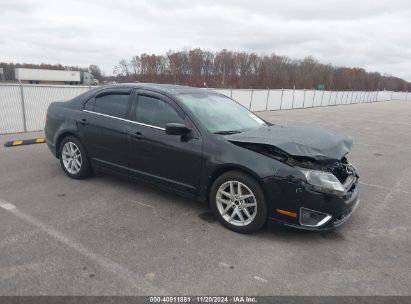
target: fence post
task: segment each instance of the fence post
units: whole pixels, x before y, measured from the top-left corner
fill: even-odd
[[[21,102],[22,114],[23,122],[23,126],[24,132],[27,132],[26,117],[25,103],[24,98],[23,86],[21,82],[19,82],[20,86]]]
[[[283,91],[285,90],[282,89],[281,97],[280,106],[280,111],[282,109],[283,95]]]
[[[324,92],[324,88],[322,91],[322,94],[320,106],[322,107],[323,103]]]
[[[314,90],[313,99],[311,107],[314,107],[315,98],[316,92],[316,90]]]
[[[251,111],[252,104],[253,98],[253,89],[251,89],[251,97],[249,109]]]
[[[303,108],[305,108],[305,99],[306,89],[304,88],[303,102]]]
[[[232,98],[232,96],[233,90],[231,86],[230,91],[230,98]]]
[[[267,88],[267,95],[266,106],[265,111],[269,110],[268,109],[268,105],[269,99],[270,90],[271,89]]]
[[[295,86],[294,84],[293,91],[293,95],[292,106],[292,110],[294,105],[295,93],[294,95],[295,91]]]

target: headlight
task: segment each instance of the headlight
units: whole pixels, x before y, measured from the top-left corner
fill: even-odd
[[[306,179],[307,183],[308,183],[316,188],[320,191],[325,189],[338,194],[341,194],[345,192],[345,188],[337,178],[331,173],[323,171],[313,170],[298,168],[304,175]]]

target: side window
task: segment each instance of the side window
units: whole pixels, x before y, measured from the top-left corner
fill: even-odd
[[[147,96],[141,95],[138,98],[137,108],[136,115],[136,121],[142,123],[159,127],[165,128],[167,123],[184,123],[184,121],[176,111],[169,105],[163,101],[159,99]]]
[[[84,110],[93,111],[94,111],[94,107],[95,99],[94,97],[92,98],[86,102],[85,107],[84,105]]]
[[[94,110],[92,111],[99,113],[108,115],[121,118],[126,118],[129,99],[130,94],[118,94],[112,93],[114,94],[103,95],[95,98],[94,105]]]

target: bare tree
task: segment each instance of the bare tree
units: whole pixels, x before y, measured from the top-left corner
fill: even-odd
[[[124,81],[137,80],[145,82],[153,82],[183,84],[194,86],[203,86],[205,82],[210,87],[257,88],[298,88],[315,89],[322,83],[326,89],[339,90],[375,90],[384,88],[388,90],[411,90],[411,83],[389,75],[383,75],[374,72],[370,73],[361,68],[351,67],[336,67],[330,64],[324,64],[310,56],[300,60],[295,60],[285,56],[279,56],[275,54],[267,55],[259,55],[255,53],[235,52],[224,49],[217,52],[206,51],[199,48],[189,50],[177,51],[168,51],[165,55],[145,54],[133,56],[129,63],[123,58],[115,68],[114,73],[117,81]]]

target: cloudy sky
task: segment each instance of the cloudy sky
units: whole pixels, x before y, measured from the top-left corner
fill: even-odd
[[[199,47],[210,50],[220,50],[224,48],[237,51],[251,51],[264,54],[274,53],[295,58],[302,58],[311,55],[322,62],[337,65],[363,67],[368,70],[391,74],[411,81],[411,0],[253,0],[168,0],[79,0],[53,0],[0,0],[0,61],[35,63],[56,63],[85,66],[97,63],[106,74],[111,74],[114,66],[120,59],[143,53],[163,53],[170,49],[178,50]]]

